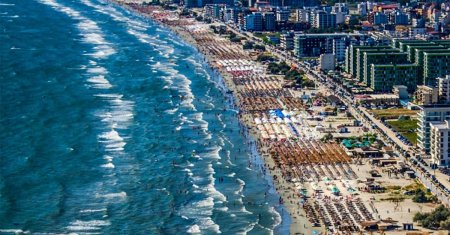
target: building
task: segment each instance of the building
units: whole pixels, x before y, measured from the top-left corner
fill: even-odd
[[[367,4],[366,2],[362,2],[358,4],[357,7],[359,15],[364,16],[368,15],[367,14]]]
[[[399,99],[403,100],[404,99],[408,99],[409,95],[408,97],[407,87],[403,85],[395,85],[393,88],[393,93],[399,97]]]
[[[289,20],[290,14],[290,10],[288,9],[277,9],[276,12],[276,21],[281,22],[287,22]]]
[[[332,34],[296,34],[294,38],[294,54],[298,57],[317,57],[323,54],[335,53],[337,57],[342,57],[345,53],[345,48],[350,44],[351,40],[355,37],[359,37],[363,38],[365,35],[357,34],[336,33]]]
[[[233,7],[235,8],[231,8],[231,12],[232,22],[233,20],[234,24],[238,24],[239,20],[239,14],[243,12],[242,11],[241,8],[237,7]]]
[[[367,78],[364,79],[364,71],[368,69],[366,68],[364,64],[364,57],[365,53],[384,53],[384,55],[379,55],[381,56],[375,57],[379,60],[369,61],[366,63],[369,67],[371,63],[378,63],[383,64],[388,63],[390,62],[389,58],[388,53],[394,53],[398,52],[398,50],[387,47],[359,47],[361,48],[356,48],[356,55],[353,55],[353,59],[356,60],[356,68],[354,68],[354,75],[352,74],[355,78],[359,78],[357,79],[361,82],[365,80],[367,84],[371,83],[367,81],[371,80]],[[370,66],[369,69],[370,71]]]
[[[433,164],[441,166],[449,166],[450,164],[449,150],[450,140],[450,124],[448,120],[444,122],[436,123],[430,123],[430,151],[432,162]]]
[[[264,29],[267,31],[274,31],[276,28],[276,18],[274,13],[272,12],[267,12],[265,13],[264,14]]]
[[[354,77],[356,77],[357,61],[357,55],[358,49],[384,49],[391,48],[388,46],[368,46],[354,45],[350,45],[346,50],[346,72],[350,74]]]
[[[247,31],[263,31],[263,17],[261,13],[259,12],[253,12],[253,13],[246,16],[245,17],[245,24],[244,29]]]
[[[280,46],[285,50],[290,50],[294,49],[294,33],[285,33],[280,35]]]
[[[346,39],[345,37],[343,38],[337,38],[333,39],[333,50],[332,52],[335,56],[337,61],[344,61],[345,59],[345,51],[347,46],[346,45]]]
[[[328,13],[324,11],[318,11],[314,14],[313,19],[312,26],[319,29],[335,28],[336,26],[336,14],[332,13]]]
[[[450,103],[450,75],[448,75],[445,77],[437,78],[438,89],[439,97],[439,102],[442,103]]]
[[[405,14],[399,11],[395,11],[394,13],[393,20],[394,18],[393,23],[396,25],[408,25],[409,23],[409,19],[408,15]]]
[[[209,4],[204,7],[205,11],[205,18],[219,19],[220,20],[222,19],[222,15],[223,11],[222,11],[225,6],[226,5],[213,4]]]
[[[408,61],[414,63],[416,58],[416,49],[419,51],[425,51],[437,49],[445,49],[443,46],[434,44],[432,44],[428,43],[424,45],[420,44],[407,45],[406,47],[406,51],[404,52],[408,53]]]
[[[434,87],[427,86],[421,85],[422,86],[417,86],[417,89],[414,95],[415,95],[415,103],[419,105],[429,105],[438,103],[439,97],[438,88]]]
[[[306,9],[297,9],[296,12],[296,21],[299,22],[310,22],[309,19],[310,10]]]
[[[388,19],[386,15],[387,14],[385,14],[381,12],[377,12],[376,14],[375,12],[373,24],[376,25],[386,24],[388,23]]]
[[[321,54],[319,58],[319,65],[321,70],[325,71],[334,70],[335,68],[335,61],[336,59],[334,54]]]
[[[436,78],[445,76],[450,74],[450,52],[443,53],[423,52],[423,84],[428,85],[435,85]]]
[[[372,83],[370,87],[375,91],[380,92],[388,92],[392,91],[394,85],[403,85],[407,86],[409,91],[415,91],[417,84],[417,74],[418,72],[417,65],[413,64],[371,64],[371,77]]]
[[[446,121],[450,121],[450,105],[425,105],[423,106],[419,106],[421,110],[420,111],[418,117],[418,146],[423,152],[430,153],[430,135],[431,123],[441,123]]]
[[[356,78],[363,82],[368,86],[371,86],[372,82],[371,75],[371,64],[407,64],[407,53],[398,52],[392,51],[394,49],[388,49],[379,51],[375,51],[367,49],[365,50],[361,49],[360,51],[358,48],[357,57],[357,71]]]

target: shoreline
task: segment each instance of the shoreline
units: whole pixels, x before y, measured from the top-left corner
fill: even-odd
[[[129,6],[113,1],[108,1],[153,22],[162,27],[169,30],[182,40],[188,46],[194,49],[201,58],[201,64],[206,68],[208,73],[217,77],[217,80],[213,79],[217,83],[218,87],[222,92],[227,102],[226,105],[237,111],[238,115],[236,115],[240,126],[240,134],[244,136],[245,140],[247,141],[246,145],[251,154],[251,161],[255,163],[260,161],[264,166],[264,170],[260,169],[253,169],[258,175],[264,179],[270,188],[269,193],[281,198],[284,203],[275,203],[272,205],[281,219],[280,223],[273,228],[273,232],[282,232],[290,234],[311,234],[311,230],[304,226],[294,222],[295,215],[301,215],[304,219],[304,225],[308,224],[305,213],[300,208],[299,204],[292,203],[292,199],[295,195],[291,195],[292,191],[288,182],[280,182],[280,179],[285,181],[280,171],[270,170],[276,169],[276,165],[271,156],[260,153],[261,147],[258,140],[258,135],[251,129],[256,127],[244,116],[243,118],[239,106],[239,97],[235,96],[237,88],[229,75],[212,64],[215,61],[213,57],[199,48],[200,46],[189,32],[177,26],[173,26],[156,19],[149,14],[141,12]],[[164,11],[160,6],[159,10]],[[281,192],[282,188],[285,192]]]

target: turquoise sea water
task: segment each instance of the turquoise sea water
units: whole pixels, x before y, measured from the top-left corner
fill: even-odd
[[[251,234],[287,233],[289,218],[283,214],[277,204],[277,197],[260,170],[260,159],[254,157],[244,138],[236,116],[220,88],[220,79],[202,63],[203,59],[192,47],[182,42],[176,35],[152,22],[116,6],[96,0],[71,1],[67,0],[0,0],[0,234],[21,231],[36,233],[123,234],[185,234],[189,232],[207,234],[234,234],[247,232]]]

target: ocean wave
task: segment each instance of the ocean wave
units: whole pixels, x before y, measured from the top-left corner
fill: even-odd
[[[269,209],[269,212],[273,215],[272,219],[273,218],[275,222],[272,228],[273,229],[274,229],[279,225],[281,224],[282,220],[282,219],[281,215],[277,212],[273,206],[272,205]]]
[[[96,194],[96,197],[100,198],[113,199],[126,199],[127,195],[127,193],[122,191],[123,192],[116,193],[102,194],[104,195],[98,194]]]
[[[101,208],[103,209],[90,209],[80,210],[80,213],[91,213],[104,212],[108,210],[105,208]]]
[[[29,231],[25,231],[21,229],[0,229],[0,233],[16,234],[30,234],[30,232]]]
[[[238,198],[237,201],[243,206],[238,210],[241,212],[248,214],[253,214],[253,213],[247,210],[243,202],[242,197]]]
[[[107,219],[106,221],[102,220],[92,220],[88,221],[76,220],[75,222],[71,222],[69,226],[65,227],[70,231],[86,231],[99,230],[103,227],[111,225],[111,224]]]
[[[112,86],[107,79],[105,79],[103,75],[97,75],[99,76],[95,76],[88,79],[87,81],[91,83],[94,88],[101,89],[108,89],[112,87]]]
[[[105,75],[109,72],[105,69],[107,68],[101,67],[90,67],[92,68],[88,68],[86,71],[91,74]]]
[[[188,230],[185,232],[192,234],[199,234],[201,233],[200,228],[197,224],[193,224],[195,225],[190,226]]]
[[[236,181],[239,183],[239,189],[234,192],[235,195],[241,195],[241,197],[244,197],[244,195],[242,195],[243,190],[245,186],[245,181],[244,181],[239,178],[238,177]]]
[[[173,114],[178,111],[178,108],[172,108],[174,109],[170,109],[163,111],[167,114]]]
[[[101,165],[101,167],[106,168],[111,168],[111,169],[115,168],[115,165],[112,163],[109,163]]]
[[[74,19],[79,21],[76,25],[82,37],[82,41],[86,43],[94,45],[94,52],[86,54],[91,56],[94,58],[102,59],[106,58],[115,53],[116,53],[115,49],[110,46],[108,42],[104,39],[104,35],[101,30],[97,23],[93,21],[88,18],[81,15],[81,13],[71,8],[58,3],[53,0],[42,0],[39,2],[50,6],[54,9],[58,11],[62,12]]]
[[[194,219],[198,227],[193,228],[190,232],[201,233],[205,230],[207,231],[211,231],[215,233],[221,233],[220,226],[213,221],[211,217],[213,213],[212,210],[214,206],[214,200],[211,196],[202,200],[190,204],[188,208],[185,208],[182,212],[182,216],[190,219]],[[191,226],[188,230],[193,227]]]

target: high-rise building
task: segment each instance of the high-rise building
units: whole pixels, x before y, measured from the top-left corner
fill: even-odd
[[[425,85],[435,85],[436,78],[448,75],[450,74],[450,52],[444,53],[423,52],[423,81]]]
[[[231,7],[231,17],[234,24],[237,24],[239,20],[239,13],[243,12],[242,11],[241,8],[237,7],[233,7],[232,9]]]
[[[276,28],[276,18],[274,13],[272,12],[267,12],[265,13],[264,14],[264,29],[267,31],[274,31]]]
[[[354,45],[350,45],[346,50],[346,72],[351,74],[354,77],[356,77],[357,69],[357,50],[360,49],[376,49],[391,48],[388,46],[368,46]]]
[[[294,38],[294,54],[299,57],[308,56],[319,56],[322,54],[330,53],[334,53],[339,56],[345,55],[345,47],[349,46],[350,40],[354,37],[364,37],[360,34],[335,33],[336,34],[296,34]],[[345,46],[342,46],[342,43],[345,43]]]
[[[446,75],[448,76],[437,78],[438,89],[440,103],[450,103],[450,75]]]
[[[314,14],[312,26],[319,29],[334,28],[336,27],[336,14],[332,13],[328,13],[324,11],[318,11]]]
[[[405,53],[392,51],[396,49],[389,49],[385,50],[377,51],[367,49],[365,50],[358,50],[357,72],[356,77],[358,80],[364,82],[367,86],[371,86],[372,82],[371,77],[371,64],[403,64],[407,63],[407,54]]]
[[[374,24],[377,25],[386,24],[388,23],[388,19],[386,15],[382,12],[376,12],[374,16]]]
[[[288,9],[280,9],[280,8],[276,10],[276,21],[281,22],[287,22],[289,20],[290,14],[290,10]]]
[[[332,52],[335,56],[337,61],[341,61],[345,60],[345,51],[347,46],[346,45],[346,39],[345,37],[343,38],[337,38],[333,39],[333,50]]]
[[[450,151],[450,125],[449,121],[446,121],[438,123],[430,123],[430,151],[432,163],[441,166],[449,166],[450,164],[449,149]]]
[[[408,15],[405,14],[399,11],[395,11],[394,14],[394,24],[397,25],[408,25],[409,23],[409,19]]]
[[[309,22],[309,18],[310,10],[306,9],[297,9],[296,12],[296,21],[299,22]]]
[[[446,121],[450,121],[450,105],[426,105],[422,106],[419,106],[421,110],[418,115],[418,146],[423,152],[429,153],[430,149],[430,135],[431,123],[441,123]]]
[[[245,24],[244,29],[247,31],[263,31],[263,17],[261,13],[262,12],[253,12],[253,13],[246,16],[245,17]]]
[[[367,4],[366,2],[362,2],[358,4],[357,7],[359,15],[364,16],[368,15],[367,14]]]
[[[340,12],[344,13],[345,14],[349,14],[349,9],[346,3],[335,3],[335,4],[332,11],[335,13]]]
[[[294,34],[292,33],[283,33],[285,34],[281,34],[280,39],[280,43],[281,47],[285,50],[290,50],[294,49]]]
[[[418,72],[417,65],[413,64],[371,64],[371,87],[374,91],[389,92],[392,90],[395,85],[404,85],[408,87],[408,90],[412,91],[416,89],[417,83],[417,77]]]

